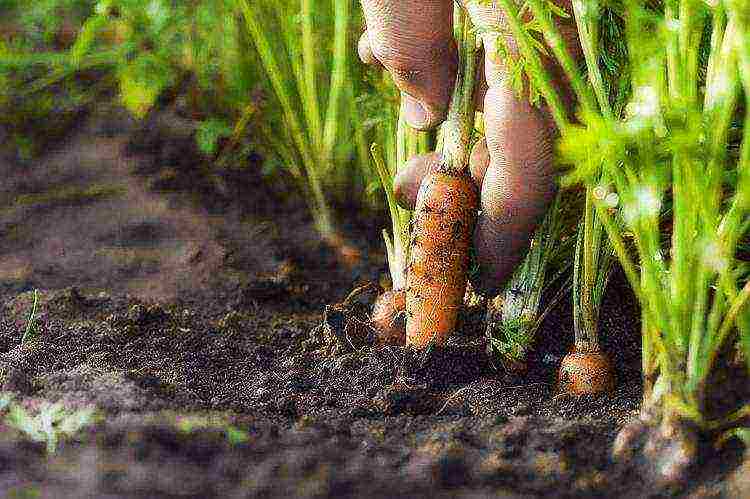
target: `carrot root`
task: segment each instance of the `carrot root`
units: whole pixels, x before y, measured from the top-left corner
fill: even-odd
[[[374,304],[371,319],[372,324],[377,328],[378,332],[377,343],[382,344],[404,345],[406,335],[405,324],[405,291],[402,289],[383,292],[377,299]]]
[[[469,265],[469,250],[476,221],[479,196],[475,185],[467,172],[457,173],[442,169],[426,176],[419,189],[415,211],[412,219],[411,244],[406,287],[406,339],[407,345],[425,349],[433,340],[438,346],[444,346],[450,333],[455,329],[459,311],[462,305],[467,284]]]
[[[615,385],[615,380],[613,367],[607,355],[600,351],[578,352],[574,350],[563,359],[558,374],[558,387],[560,391],[578,395],[598,393],[612,391]]]

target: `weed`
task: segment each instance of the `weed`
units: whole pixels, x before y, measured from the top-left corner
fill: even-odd
[[[64,438],[72,438],[84,428],[96,423],[97,417],[93,408],[85,408],[72,411],[66,410],[61,403],[55,403],[43,402],[35,414],[28,411],[21,406],[12,402],[9,397],[5,395],[0,401],[0,410],[7,410],[5,421],[8,425],[18,430],[32,440],[38,442],[45,443],[48,454],[55,454],[59,443]]]
[[[34,291],[34,299],[31,311],[30,311],[26,326],[21,342],[24,345],[32,335],[35,334],[37,328],[36,326],[35,317],[38,301],[38,291],[36,288]]]

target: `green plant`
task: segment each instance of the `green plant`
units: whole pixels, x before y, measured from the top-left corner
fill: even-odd
[[[3,112],[0,124],[5,123],[15,140],[31,152],[30,139],[44,134],[39,129],[45,116],[53,114],[57,123],[64,112],[74,119],[80,110],[116,91],[120,102],[139,118],[145,116],[162,97],[178,89],[185,93],[194,117],[200,121],[198,140],[203,151],[210,154],[231,124],[252,100],[253,90],[259,81],[253,52],[245,50],[241,27],[233,0],[168,1],[104,0],[98,2],[69,0],[43,0],[30,8],[27,2],[6,2],[3,13],[10,28],[6,37],[0,36],[0,108]]]
[[[74,33],[74,26],[87,16],[91,9],[91,3],[84,0],[45,0],[31,3],[14,0],[3,0],[0,4],[0,127],[4,132],[5,139],[0,146],[5,151],[15,152],[20,159],[29,159],[37,153],[45,141],[61,136],[75,117],[77,109],[88,104],[102,92],[101,85],[87,85],[77,81],[69,81],[66,93],[57,96],[52,92],[36,93],[35,88],[48,80],[51,75],[47,68],[52,64],[61,64],[62,57],[52,49],[62,47]],[[94,61],[87,61],[87,70],[95,66]],[[44,119],[53,114],[56,119],[52,120]]]
[[[430,134],[413,130],[406,123],[403,116],[399,116],[395,129],[396,141],[386,148],[388,160],[384,159],[381,148],[376,144],[371,145],[371,153],[374,161],[381,185],[385,193],[386,201],[392,226],[390,235],[385,228],[382,233],[385,243],[387,260],[393,289],[403,289],[406,285],[406,269],[409,252],[409,226],[411,218],[411,212],[398,206],[393,193],[393,181],[398,171],[402,169],[408,159],[414,156],[428,153],[430,145]]]
[[[5,418],[5,422],[12,427],[20,431],[34,441],[45,443],[49,454],[53,454],[57,449],[59,441],[66,437],[73,437],[86,427],[96,423],[95,411],[90,408],[86,408],[73,411],[66,410],[62,404],[45,402],[40,407],[37,414],[33,414],[19,405],[8,401],[6,405],[8,412]]]
[[[209,416],[190,415],[188,416],[178,416],[176,423],[177,428],[183,433],[190,434],[202,429],[216,429],[223,430],[228,442],[233,445],[237,445],[245,443],[249,440],[249,436],[247,432],[229,423],[225,418],[213,416]]]
[[[569,19],[570,15],[549,0],[527,0],[518,7],[502,0],[496,4],[511,15],[510,30],[517,41],[519,57],[512,56],[517,48],[509,46],[506,28],[499,26],[482,26],[483,33],[496,33],[498,54],[506,63],[513,88],[520,97],[526,92],[530,101],[537,105],[543,97],[547,101],[554,120],[562,133],[569,124],[568,113],[550,77],[543,71],[541,56],[555,57],[562,67],[582,107],[595,110],[598,103],[604,113],[613,116],[612,105],[620,109],[628,91],[625,47],[622,41],[620,19],[608,8],[582,23],[580,2],[573,2],[579,33],[584,34],[592,43],[583,47],[586,63],[603,65],[605,71],[591,75],[594,94],[579,74],[577,65],[564,45],[564,41],[556,26],[556,21]],[[614,258],[593,205],[593,187],[586,186],[574,256],[572,291],[576,358],[569,356],[563,365],[586,359],[585,355],[604,357],[599,345],[598,328],[599,311]],[[520,366],[537,327],[539,300],[547,263],[542,266],[530,265],[530,261],[545,254],[532,252],[508,285],[505,304],[507,319],[493,320],[498,313],[490,307],[488,336],[495,339],[494,345],[508,352],[515,349],[515,361],[506,356],[506,364]],[[507,292],[526,287],[533,282],[538,286],[535,293],[510,297]],[[542,238],[550,227],[543,225],[535,235],[536,240]],[[561,380],[569,375],[569,371],[561,372]],[[500,325],[500,331],[493,333],[494,325]],[[599,24],[599,17],[604,17],[608,22]],[[527,319],[521,319],[522,310]],[[600,373],[610,377],[612,373]],[[540,41],[545,38],[546,46]]]
[[[600,309],[615,258],[612,246],[605,237],[604,229],[594,206],[594,198],[598,199],[611,209],[618,204],[617,194],[603,191],[598,186],[606,183],[606,177],[602,176],[596,185],[586,185],[583,212],[583,222],[579,228],[575,253],[573,280],[574,349],[563,361],[560,373],[561,380],[569,374],[567,370],[578,362],[587,360],[598,367],[588,375],[603,378],[602,383],[585,383],[586,391],[612,387],[613,374],[605,354],[601,350],[598,327]],[[587,67],[605,68],[588,74],[601,113],[612,118],[620,115],[628,92],[627,49],[622,42],[621,19],[611,10],[595,13],[592,7],[577,0],[572,3],[579,35],[583,41],[581,45]],[[577,82],[579,97],[586,95],[584,105],[594,109],[590,94],[584,94],[579,81]],[[562,47],[558,46],[557,52],[564,57]],[[602,16],[608,21],[605,25],[601,21]],[[574,380],[570,386],[574,389],[577,385]],[[573,71],[568,62],[568,74]],[[607,30],[604,34],[602,26]]]
[[[0,7],[14,29],[6,36],[0,35],[0,125],[6,123],[12,139],[29,157],[39,150],[39,123],[60,123],[60,119],[43,119],[64,109],[71,114],[115,92],[120,102],[138,117],[144,117],[159,103],[180,102],[179,109],[198,122],[195,137],[200,150],[220,168],[244,168],[251,151],[264,154],[264,175],[289,177],[306,200],[321,236],[338,247],[343,244],[334,223],[332,205],[338,203],[363,209],[383,207],[379,197],[374,195],[379,183],[370,162],[367,144],[373,141],[389,146],[395,135],[386,133],[398,104],[384,78],[358,78],[364,67],[355,63],[357,27],[353,21],[358,3],[353,0],[284,0],[280,1],[208,0],[103,0],[99,1],[45,0],[30,8],[24,2],[5,0]],[[65,43],[55,43],[60,19],[65,19]]]
[[[544,34],[557,60],[562,64],[578,98],[580,124],[569,123],[557,95],[530,44],[518,16],[518,8],[508,0],[500,0],[527,64],[528,72],[551,108],[562,134],[560,153],[564,162],[574,167],[567,181],[584,183],[592,194],[592,203],[640,304],[643,328],[644,401],[640,423],[624,428],[616,448],[616,456],[627,455],[636,440],[631,437],[649,429],[650,446],[658,477],[668,482],[683,479],[697,452],[696,431],[715,438],[728,431],[736,435],[750,414],[747,401],[712,401],[716,372],[728,367],[728,352],[740,347],[747,361],[750,332],[750,313],[746,306],[750,293],[747,264],[737,254],[738,245],[746,237],[750,212],[750,55],[750,4],[744,0],[707,3],[692,0],[670,1],[661,6],[632,0],[622,1],[632,92],[623,117],[612,114],[595,54],[599,50],[592,35],[600,6],[595,1],[577,1],[576,14],[587,64],[589,87],[573,63],[552,22],[546,22]],[[536,18],[549,21],[552,17],[538,0],[527,2]],[[730,144],[730,128],[742,128],[739,148]]]
[[[335,246],[341,246],[343,242],[335,226],[325,191],[326,179],[336,179],[336,161],[343,157],[357,156],[363,171],[367,169],[368,149],[354,93],[346,88],[351,76],[349,59],[352,16],[352,0],[333,0],[314,3],[309,0],[299,2],[299,16],[289,16],[289,6],[277,2],[238,0],[238,5],[253,44],[258,53],[276,100],[282,111],[282,120],[273,127],[261,124],[261,130],[272,151],[298,181],[314,219],[317,229],[323,238]],[[321,45],[327,38],[331,40],[332,58],[321,58]]]
[[[36,330],[35,317],[37,307],[38,299],[38,291],[36,288],[34,291],[34,299],[32,307],[28,317],[26,327],[20,343],[25,344],[30,337]]]
[[[573,319],[575,350],[579,352],[600,351],[599,337],[598,333],[599,313],[606,286],[613,268],[614,256],[611,246],[608,242],[601,223],[595,213],[591,199],[593,194],[589,188],[585,192],[586,204],[584,208],[583,224],[579,227],[574,257],[573,276]]]
[[[523,262],[515,271],[502,292],[488,306],[486,320],[486,334],[489,353],[497,356],[505,369],[509,371],[522,372],[526,367],[527,354],[533,346],[538,329],[546,316],[568,289],[570,285],[565,278],[573,252],[574,239],[569,232],[574,222],[573,218],[577,213],[575,200],[561,191],[533,236],[529,250]],[[543,295],[554,285],[559,288],[547,302],[544,309],[541,308]]]

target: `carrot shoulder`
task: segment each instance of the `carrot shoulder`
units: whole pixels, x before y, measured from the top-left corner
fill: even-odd
[[[476,220],[479,195],[475,185],[467,172],[457,173],[444,169],[426,175],[419,190],[416,207],[412,220],[411,245],[406,286],[407,344],[419,348],[425,348],[432,340],[438,345],[444,345],[449,334],[455,329],[459,310],[462,305],[467,283],[469,267],[469,250]]]

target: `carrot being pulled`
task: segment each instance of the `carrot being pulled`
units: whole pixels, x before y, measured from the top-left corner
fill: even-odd
[[[408,268],[406,295],[407,325],[407,344],[424,348],[431,340],[443,346],[448,336],[456,326],[458,312],[463,303],[467,284],[469,264],[469,253],[479,200],[477,190],[467,171],[455,172],[445,169],[427,175],[422,182],[413,219],[410,256]]]
[[[469,255],[479,202],[479,195],[469,173],[469,145],[474,125],[475,106],[474,99],[476,72],[476,44],[469,18],[459,13],[459,51],[462,59],[453,94],[447,119],[441,130],[442,136],[441,160],[439,166],[425,177],[419,189],[412,225],[406,284],[407,344],[419,348],[424,348],[431,344],[444,345],[450,333],[455,329],[459,310],[462,305],[467,283],[470,260]]]

